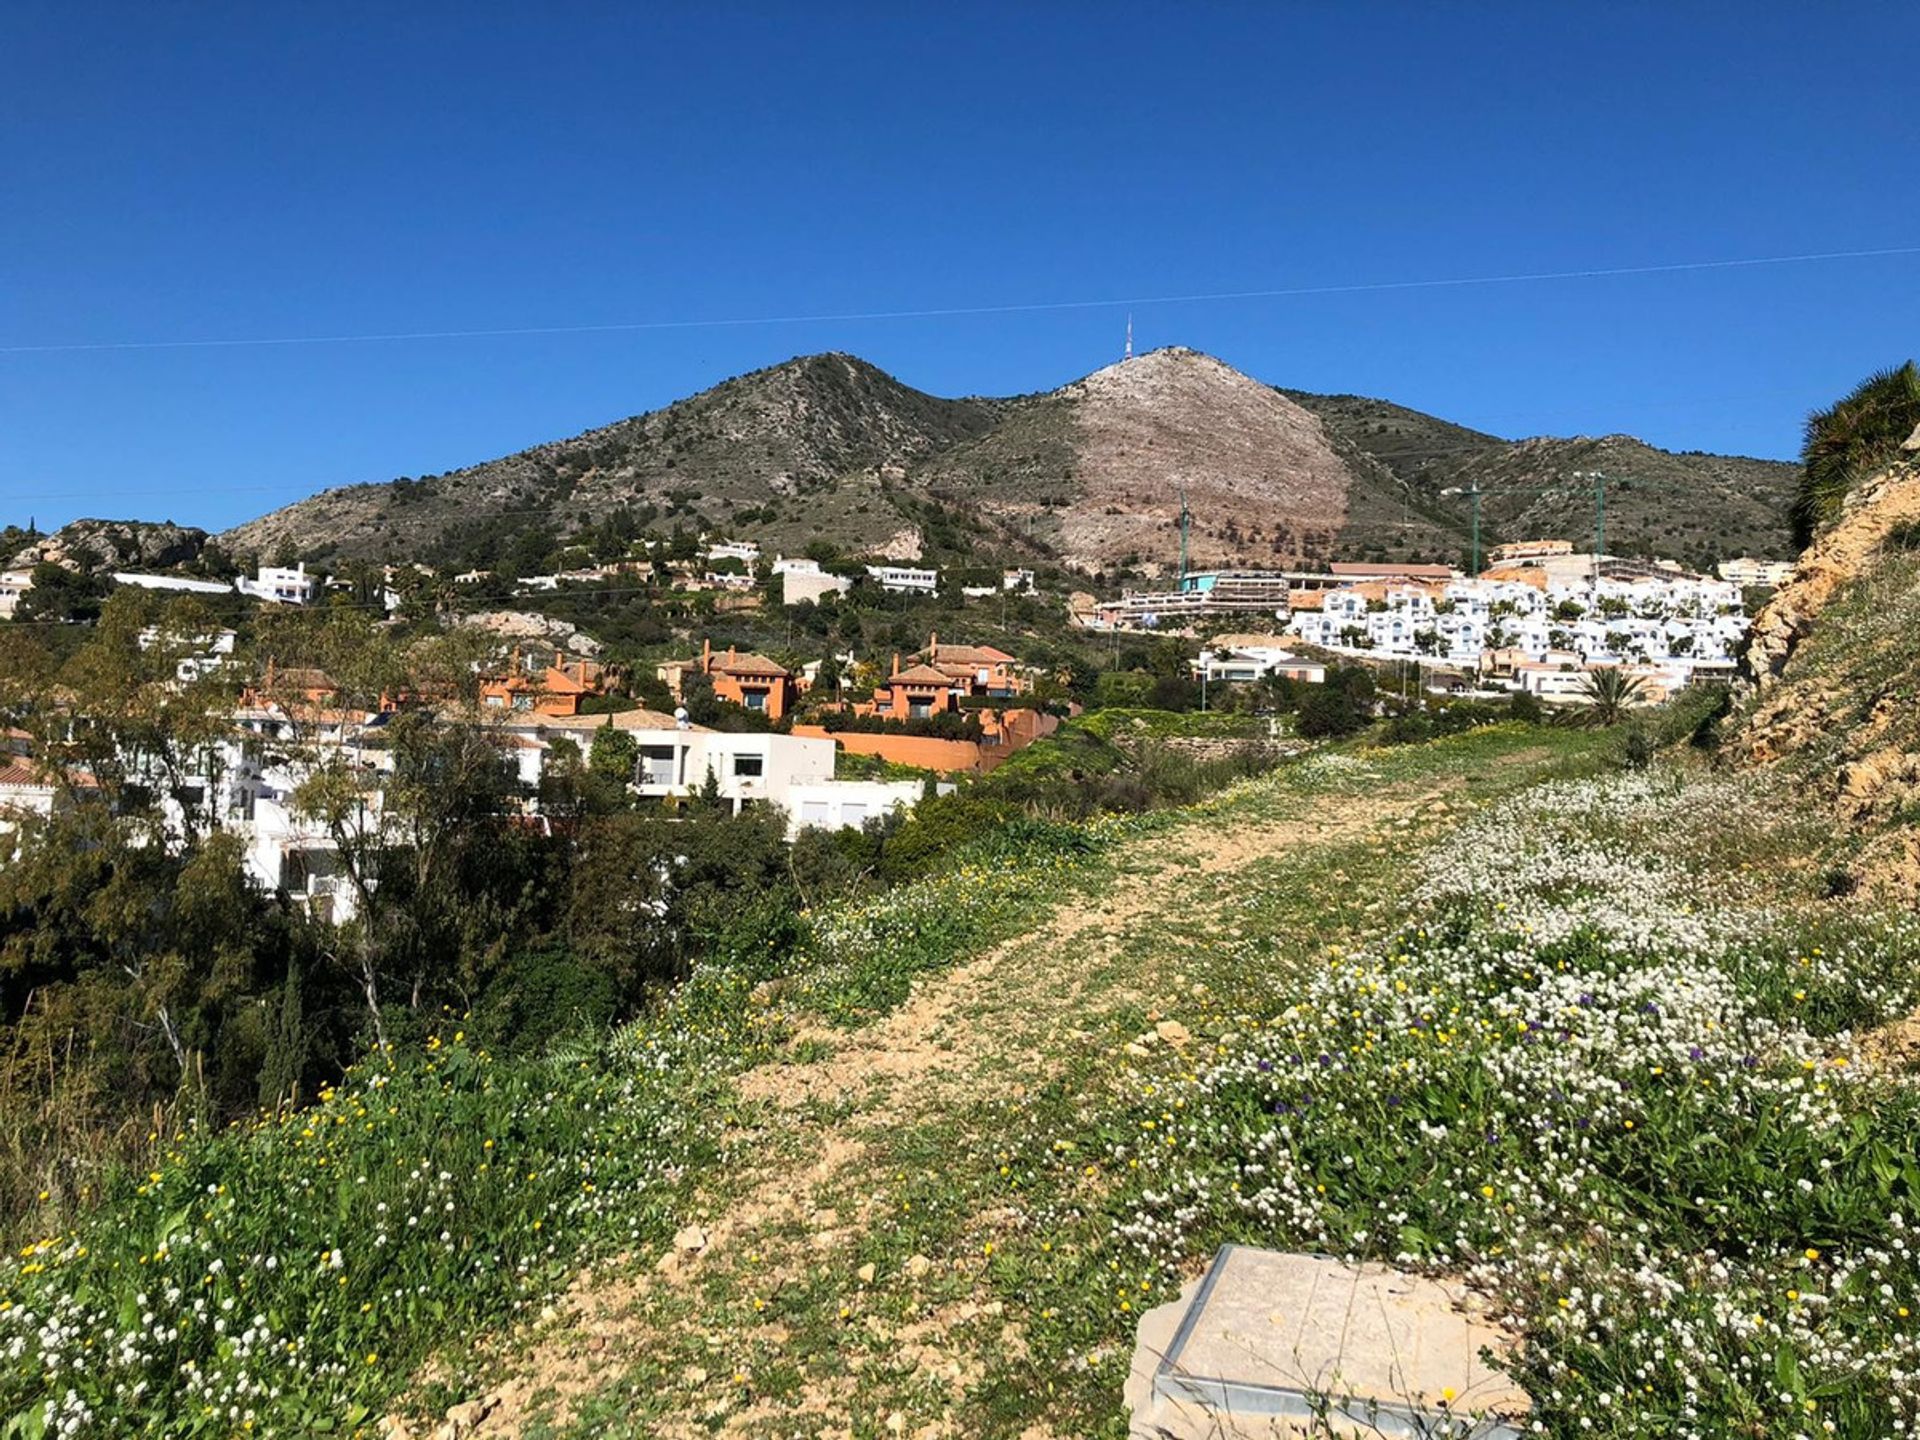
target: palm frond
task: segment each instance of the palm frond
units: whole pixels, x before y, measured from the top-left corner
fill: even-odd
[[[1802,450],[1803,478],[1791,510],[1795,543],[1803,548],[1821,528],[1837,518],[1854,486],[1898,457],[1904,441],[1920,423],[1920,366],[1912,362],[1869,375],[1841,400],[1809,415],[1805,425]]]

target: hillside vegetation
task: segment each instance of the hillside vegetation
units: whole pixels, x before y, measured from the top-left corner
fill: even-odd
[[[1709,571],[1715,561],[1737,555],[1782,558],[1791,553],[1787,513],[1799,472],[1784,462],[1662,451],[1629,436],[1504,440],[1378,400],[1286,392],[1317,415],[1340,442],[1384,467],[1401,488],[1402,504],[1352,522],[1342,538],[1348,547],[1373,545],[1395,554],[1394,527],[1436,522],[1458,539],[1471,519],[1465,490],[1477,485],[1482,492],[1482,549],[1504,541],[1557,536],[1591,549],[1596,525],[1593,472],[1606,476],[1606,546],[1610,553],[1667,557]]]
[[[761,1436],[833,1429],[936,1437],[1124,1434],[1119,1393],[1140,1312],[1169,1298],[1224,1239],[1390,1260],[1474,1283],[1522,1340],[1512,1363],[1548,1435],[1888,1435],[1920,1418],[1906,1355],[1920,1284],[1907,1233],[1920,1193],[1920,1088],[1859,1038],[1914,1006],[1920,930],[1826,885],[1825,825],[1767,783],[1670,762],[1623,771],[1617,733],[1505,724],[1426,744],[1321,751],[1248,777],[1183,811],[1017,826],[906,883],[817,908],[781,957],[756,942],[713,951],[660,1009],[625,1028],[517,1057],[480,1047],[459,1014],[360,1066],[310,1108],[211,1135],[184,1133],[72,1223],[28,1246],[0,1275],[0,1402],[20,1434],[422,1433],[446,1412],[472,1436]],[[1116,713],[1085,739],[1091,753],[1158,722]]]
[[[1830,807],[1859,848],[1856,878],[1889,885],[1908,898],[1920,891],[1920,676],[1920,467],[1910,462],[1891,466],[1851,490],[1835,522],[1804,551],[1792,582],[1781,589],[1757,618],[1746,661],[1758,687],[1734,733],[1732,752],[1741,762],[1785,771]]]
[[[917,391],[848,354],[806,356],[739,377],[660,410],[450,473],[333,489],[233,529],[220,538],[231,553],[325,555],[490,565],[527,536],[568,537],[604,521],[739,534],[792,553],[820,540],[851,553],[1052,559],[1087,572],[1164,571],[1178,564],[1180,491],[1192,508],[1191,560],[1201,564],[1283,565],[1344,557],[1452,559],[1466,549],[1469,483],[1491,490],[1483,513],[1485,540],[1591,533],[1591,499],[1573,472],[1599,468],[1610,476],[1609,548],[1704,563],[1736,552],[1784,555],[1793,468],[1773,462],[1659,451],[1629,438],[1505,441],[1377,400],[1276,390],[1192,350],[1156,350],[1044,394],[1005,399],[943,399]]]

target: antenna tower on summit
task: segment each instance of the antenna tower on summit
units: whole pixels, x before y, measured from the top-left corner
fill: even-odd
[[[1123,363],[1132,359],[1133,355],[1132,318],[1130,312],[1127,317],[1125,346],[1123,356]]]

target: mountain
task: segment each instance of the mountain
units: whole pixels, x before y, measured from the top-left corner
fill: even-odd
[[[444,475],[332,489],[225,533],[229,552],[424,558],[484,563],[529,531],[566,537],[626,508],[635,524],[725,531],[792,551],[820,538],[853,552],[946,560],[994,554],[1049,558],[1085,570],[1169,571],[1179,561],[1181,492],[1189,508],[1189,561],[1198,565],[1307,563],[1332,558],[1456,558],[1467,551],[1471,486],[1482,488],[1482,541],[1591,534],[1592,491],[1575,472],[1607,473],[1608,549],[1705,563],[1736,553],[1791,554],[1785,512],[1798,468],[1781,462],[1665,452],[1628,437],[1506,440],[1379,400],[1275,389],[1199,352],[1175,348],[1147,353],[1050,392],[1005,399],[932,397],[847,354],[810,355],[748,374],[648,414]]]

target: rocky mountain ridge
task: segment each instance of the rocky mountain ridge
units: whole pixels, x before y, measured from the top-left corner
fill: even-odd
[[[231,552],[468,560],[474,564],[534,526],[567,537],[624,511],[661,530],[678,525],[752,536],[771,548],[797,549],[818,538],[854,552],[949,559],[974,550],[1057,561],[1093,574],[1123,566],[1149,574],[1178,564],[1181,491],[1190,509],[1190,560],[1197,564],[1277,565],[1343,558],[1455,558],[1466,551],[1469,486],[1495,492],[1482,503],[1483,540],[1586,533],[1593,505],[1575,471],[1610,470],[1608,548],[1703,563],[1732,553],[1784,554],[1794,467],[1781,462],[1664,452],[1630,438],[1505,440],[1378,400],[1277,390],[1191,349],[1154,350],[1046,393],[1002,399],[928,396],[850,354],[809,355],[742,376],[658,410],[444,475],[332,489],[235,528],[219,538]]]

